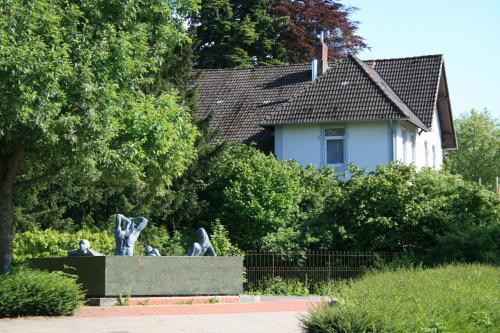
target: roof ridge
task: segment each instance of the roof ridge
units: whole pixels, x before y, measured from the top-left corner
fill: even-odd
[[[364,62],[377,61],[386,61],[405,60],[412,59],[427,58],[438,57],[442,58],[443,56],[443,54],[432,54],[430,55],[425,55],[406,57],[402,57],[386,58],[370,59],[366,59],[360,60]]]
[[[298,67],[307,65],[311,65],[308,63],[296,63],[292,64],[288,64],[270,65],[261,65],[246,67],[241,67],[219,68],[201,68],[195,70],[202,71],[235,71],[242,70],[269,69],[273,68],[290,67]]]
[[[369,66],[359,59],[353,54],[347,55],[367,74],[370,79],[389,101],[400,110],[401,113],[409,118],[411,122],[412,122],[419,127],[427,131],[430,130],[429,129],[404,102],[394,91],[384,79],[374,70]]]

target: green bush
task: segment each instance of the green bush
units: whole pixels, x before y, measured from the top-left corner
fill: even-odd
[[[302,325],[306,332],[448,332],[498,332],[500,325],[500,271],[498,267],[476,264],[474,265],[452,265],[431,269],[402,269],[372,274],[352,283],[349,287],[342,291],[337,305],[323,305],[313,310],[302,319]]]
[[[79,306],[83,304],[84,294],[79,285],[76,283],[75,278],[60,272],[50,272],[21,269],[4,275],[0,275],[0,317],[9,317],[39,315],[53,316],[62,315],[71,315]]]
[[[293,279],[284,279],[278,276],[273,278],[264,279],[257,284],[249,287],[248,292],[252,294],[269,295],[294,295],[298,296],[303,295],[309,295],[309,288],[307,284],[299,280]]]
[[[244,252],[234,245],[231,242],[228,231],[225,228],[220,222],[219,220],[215,220],[211,227],[212,232],[210,236],[210,240],[215,251],[217,255],[222,256],[244,256]]]
[[[89,230],[82,230],[74,233],[60,232],[48,229],[46,230],[38,230],[28,231],[21,233],[16,233],[13,242],[13,262],[16,264],[22,263],[27,259],[35,257],[51,257],[66,256],[69,250],[77,248],[81,239],[86,239],[90,241],[92,249],[106,255],[112,254],[115,246],[115,241],[113,235],[106,231],[102,231],[98,232]]]

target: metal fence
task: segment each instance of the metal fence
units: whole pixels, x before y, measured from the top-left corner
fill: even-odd
[[[296,253],[280,254],[268,252],[263,252],[254,251],[245,253],[244,265],[246,272],[247,280],[247,284],[256,285],[265,280],[277,277],[284,279],[290,279],[299,280],[306,283],[312,283],[354,278],[360,275],[368,269],[382,262],[386,262],[391,259],[391,254],[387,253],[347,252],[312,251],[304,253]]]

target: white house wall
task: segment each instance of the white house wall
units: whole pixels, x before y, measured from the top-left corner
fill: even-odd
[[[343,168],[337,167],[337,169],[345,169],[349,163],[372,170],[379,164],[386,164],[392,160],[392,136],[388,122],[384,121],[378,122],[360,122],[329,124],[297,125],[291,125],[277,126],[275,129],[275,153],[278,158],[284,160],[296,160],[299,164],[304,166],[312,164],[318,167],[326,166],[325,129],[339,127],[345,128],[344,145],[346,162]]]
[[[394,135],[394,159],[407,164],[414,162],[418,169],[425,167],[434,167],[437,169],[441,169],[443,162],[443,153],[441,145],[441,137],[438,117],[435,112],[433,119],[431,130],[430,132],[421,131],[414,125],[406,121],[393,123]],[[407,139],[406,146],[407,153],[405,161],[404,157],[404,144],[403,131],[406,130],[407,135],[415,135],[415,159],[412,158],[412,152],[411,141]],[[427,152],[428,156],[426,159],[426,141],[427,143]],[[435,157],[433,154],[433,146],[435,151]]]

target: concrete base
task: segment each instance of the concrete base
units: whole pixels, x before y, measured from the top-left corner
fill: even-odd
[[[87,297],[116,297],[120,295],[124,298],[132,296],[183,296],[206,295],[237,295],[243,292],[243,257],[147,257],[103,256],[99,257],[38,258],[29,260],[29,265],[34,268],[52,271],[62,271],[78,276],[78,280],[86,291]]]
[[[177,296],[161,297],[123,297],[119,298],[115,297],[89,298],[86,300],[85,304],[89,306],[115,306],[120,305],[124,306],[151,305],[181,305],[204,304],[215,304],[240,303],[240,298],[237,294],[233,296],[185,296],[181,297]]]

